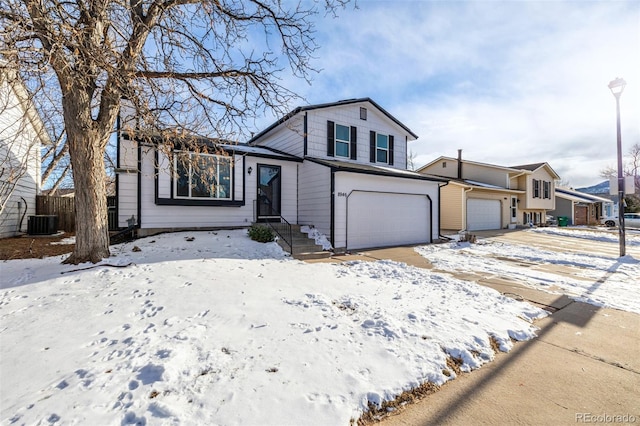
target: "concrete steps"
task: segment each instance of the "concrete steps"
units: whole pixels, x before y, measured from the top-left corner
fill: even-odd
[[[292,246],[291,253],[292,257],[300,260],[330,258],[332,252],[322,249],[322,246],[316,245],[313,239],[309,238],[307,234],[300,231],[300,225],[291,225],[292,239]],[[278,243],[285,251],[289,251],[289,247],[279,238]]]

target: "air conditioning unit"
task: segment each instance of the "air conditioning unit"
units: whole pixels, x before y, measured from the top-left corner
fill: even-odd
[[[27,231],[29,235],[51,235],[57,233],[57,227],[58,217],[55,215],[34,215],[32,216],[28,216]]]

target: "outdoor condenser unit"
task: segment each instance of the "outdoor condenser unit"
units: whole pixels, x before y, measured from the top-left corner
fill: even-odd
[[[29,235],[51,235],[57,233],[57,227],[58,217],[55,215],[33,215],[28,217],[27,231]]]

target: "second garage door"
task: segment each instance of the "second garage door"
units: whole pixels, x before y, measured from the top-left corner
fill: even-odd
[[[499,200],[473,199],[467,199],[467,228],[469,231],[480,230],[492,230],[501,228],[501,208]]]
[[[347,203],[347,249],[352,249],[423,243],[430,242],[430,200],[426,195],[355,191],[349,196]]]

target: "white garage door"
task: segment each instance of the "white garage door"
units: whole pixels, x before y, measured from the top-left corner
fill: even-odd
[[[467,199],[467,228],[469,231],[480,230],[492,230],[501,228],[500,200]]]
[[[353,249],[388,246],[409,244],[426,243],[430,241],[430,200],[424,195],[387,193],[353,191],[347,201],[347,249]]]

